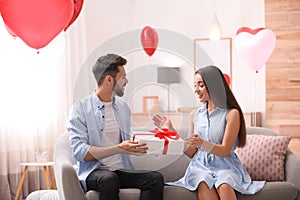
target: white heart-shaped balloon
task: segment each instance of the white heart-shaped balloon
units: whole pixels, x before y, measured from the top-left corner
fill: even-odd
[[[246,32],[240,32],[235,38],[235,46],[236,50],[246,61],[253,70],[257,71],[261,69],[265,64],[271,55],[275,47],[276,41],[276,37],[274,33],[270,30],[268,29],[263,29],[256,33],[257,34],[253,34]]]

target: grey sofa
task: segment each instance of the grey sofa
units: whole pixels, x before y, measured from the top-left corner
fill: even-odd
[[[97,191],[90,191],[84,193],[79,182],[76,174],[72,166],[74,162],[68,140],[68,134],[64,132],[57,140],[55,147],[55,174],[59,197],[60,200],[81,200],[85,199],[92,200],[99,200]],[[267,182],[262,190],[254,195],[243,195],[237,192],[237,198],[240,200],[250,200],[255,199],[268,200],[266,199],[279,200],[300,200],[300,176],[299,172],[300,164],[300,157],[295,155],[289,150],[288,150],[285,161],[285,181],[281,182]],[[165,181],[174,181],[182,177],[190,160],[187,156],[182,155],[169,165],[157,170],[163,174]],[[197,193],[185,189],[180,187],[170,186],[165,186],[164,191],[164,199],[181,200],[197,200]],[[139,200],[139,189],[120,189],[120,200]],[[276,135],[277,134],[265,128],[253,127],[247,127],[248,134]],[[181,137],[185,137],[187,133],[187,130],[180,131]]]

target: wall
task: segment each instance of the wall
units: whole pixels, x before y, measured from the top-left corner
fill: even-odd
[[[120,1],[114,0],[110,1],[99,0],[95,1],[85,1],[85,14],[87,45],[87,50],[90,54],[100,45],[113,37],[124,34],[133,30],[139,30],[148,25],[156,29],[167,30],[172,31],[185,36],[192,41],[197,38],[207,38],[209,26],[213,19],[214,13],[216,12],[223,29],[223,37],[234,37],[238,28],[245,26],[253,28],[264,27],[264,0],[227,0],[220,1],[196,0],[192,0],[184,2],[179,0],[166,0],[162,1],[156,0],[149,1],[143,0],[124,0]],[[264,117],[265,109],[265,70],[264,68],[257,74],[247,66],[247,63],[238,55],[233,47],[232,85],[232,89],[241,105],[242,109],[247,112],[262,112]],[[129,61],[127,70],[132,70],[131,66],[141,66],[155,64],[165,65],[165,61],[171,59],[152,58],[147,57],[140,48],[124,53]],[[186,62],[181,65],[189,71],[184,71],[184,77],[192,86],[193,76],[189,69],[192,67],[191,63]],[[164,53],[158,50],[157,56]],[[118,45],[124,45],[121,41]],[[139,35],[136,35],[137,39],[138,42]],[[184,93],[187,91],[180,91]],[[194,105],[196,103],[190,102]],[[168,55],[173,56],[174,54]]]
[[[266,127],[275,131],[282,135],[287,135],[296,137],[300,137],[299,128],[300,130],[300,58],[300,26],[299,22],[300,16],[300,0],[265,0],[266,14],[266,26],[274,31],[277,37],[276,48],[267,63],[266,75],[267,73],[266,82]]]

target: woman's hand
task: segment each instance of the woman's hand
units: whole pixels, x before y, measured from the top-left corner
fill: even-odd
[[[189,139],[191,142],[191,146],[197,146],[195,147],[199,146],[203,149],[208,152],[211,152],[215,146],[216,144],[209,142],[200,137],[198,136],[200,135],[194,134],[190,136]]]
[[[155,126],[156,126],[161,129],[163,128],[167,128],[170,132],[176,132],[176,131],[173,126],[171,120],[170,120],[166,117],[165,116],[163,117],[159,115],[154,115],[152,119]]]
[[[201,146],[203,143],[203,139],[196,134],[192,134],[191,136],[186,139],[189,139],[191,143],[191,146],[196,146],[194,147]]]
[[[193,139],[190,137],[189,137],[185,139],[184,144],[184,152],[188,157],[192,158],[197,151],[197,146],[193,145],[192,142],[193,144]]]

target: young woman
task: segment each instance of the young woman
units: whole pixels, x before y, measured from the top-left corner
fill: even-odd
[[[172,185],[181,186],[193,191],[198,190],[198,199],[204,200],[207,199],[213,199],[232,200],[236,199],[235,191],[245,194],[253,194],[262,189],[265,183],[264,181],[252,181],[249,175],[234,152],[236,146],[243,147],[246,142],[246,132],[245,123],[242,111],[226,81],[221,71],[216,66],[208,66],[195,71],[194,84],[195,93],[203,105],[195,111],[193,120],[191,120],[189,135],[185,142],[186,142],[185,154],[192,158],[184,176],[180,180],[167,184]],[[171,131],[175,131],[170,120],[164,117],[157,115],[153,117],[154,124],[159,127],[166,126]]]

